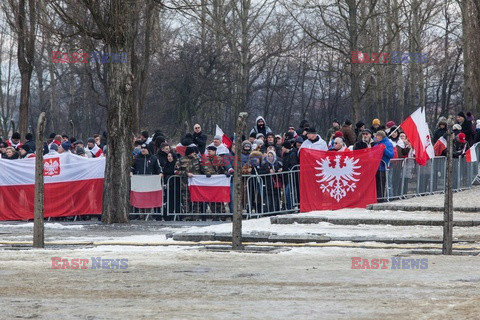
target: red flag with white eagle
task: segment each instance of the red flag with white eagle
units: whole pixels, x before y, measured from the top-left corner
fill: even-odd
[[[230,178],[225,175],[221,174],[219,175],[214,175],[207,177],[204,175],[195,175],[188,179],[188,187],[190,195],[190,200],[193,202],[230,202]]]
[[[222,129],[217,125],[216,126],[216,130],[215,135],[220,135],[222,138],[222,143],[228,148],[230,148],[232,144],[232,142],[230,138],[225,134],[224,133]]]
[[[411,144],[415,152],[415,158],[417,163],[423,166],[425,165],[429,159],[433,158],[435,154],[434,149],[431,143],[431,138],[429,129],[426,121],[425,112],[423,108],[418,108],[415,112],[410,115],[400,126],[402,128]]]
[[[375,177],[385,147],[380,145],[372,148],[343,152],[324,151],[302,148],[300,158],[300,206],[301,212],[307,212],[317,210],[333,210],[345,208],[350,208],[365,207],[369,204],[376,203],[376,182]]]
[[[140,208],[148,208],[163,207],[163,186],[161,177],[158,175],[133,175],[131,178],[131,182],[130,203],[133,207]]]
[[[466,162],[472,163],[470,162],[476,162],[477,160],[477,155],[476,148],[477,146],[480,142],[478,142],[476,143],[466,151],[465,156]]]

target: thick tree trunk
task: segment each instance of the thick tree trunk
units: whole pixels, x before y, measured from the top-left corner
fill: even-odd
[[[129,207],[131,152],[131,135],[133,108],[133,98],[132,91],[134,80],[131,63],[109,63],[107,67],[108,73],[108,82],[107,157],[103,198],[102,221],[108,223],[124,223],[129,221]],[[133,45],[133,38],[132,25],[129,21],[130,15],[134,13],[134,2],[130,1],[112,0],[110,13],[112,18],[111,35],[105,35],[109,53],[115,53],[130,52]]]

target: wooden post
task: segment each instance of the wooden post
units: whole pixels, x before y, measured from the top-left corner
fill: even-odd
[[[246,125],[246,120],[249,113],[241,112],[237,120],[236,132],[235,147],[234,174],[234,209],[232,221],[232,250],[243,250],[244,248],[242,241],[242,205],[241,201],[243,192],[241,162],[241,139],[243,131]]]
[[[454,134],[449,130],[447,142],[447,147],[446,172],[445,194],[444,207],[444,216],[443,237],[443,241],[442,254],[447,255],[451,255],[452,253],[453,223],[453,198],[452,183],[453,163],[452,159],[453,153],[453,139]]]
[[[44,248],[44,178],[43,174],[44,170],[43,157],[44,132],[45,126],[45,112],[42,112],[38,118],[36,134],[36,150],[35,173],[35,185],[34,208],[34,223],[33,246],[35,248]]]

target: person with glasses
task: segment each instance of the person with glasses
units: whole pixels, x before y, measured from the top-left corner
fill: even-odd
[[[361,139],[354,144],[353,150],[356,150],[370,148],[374,145],[374,142],[372,138],[372,131],[369,129],[364,129],[361,134]]]
[[[207,138],[208,137],[204,134],[203,134],[201,126],[199,124],[195,124],[194,126],[193,141],[195,145],[197,145],[198,148],[201,154],[203,154],[205,153]]]
[[[342,137],[338,137],[334,139],[333,149],[328,150],[330,151],[339,152],[349,151],[349,150],[346,145]]]

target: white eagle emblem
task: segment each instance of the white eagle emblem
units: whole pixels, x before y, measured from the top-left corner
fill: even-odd
[[[44,176],[50,176],[59,175],[60,173],[60,167],[59,158],[52,158],[44,161]]]
[[[327,156],[325,159],[315,160],[320,167],[315,167],[316,170],[321,171],[314,176],[320,177],[320,180],[316,180],[320,185],[321,190],[327,193],[338,202],[344,197],[348,191],[354,191],[356,184],[359,180],[355,177],[361,174],[354,170],[359,169],[362,167],[356,164],[360,161],[356,159],[346,156],[343,160],[343,165],[341,165],[341,155],[336,155],[334,160],[335,166],[331,168],[330,161],[330,157]]]

